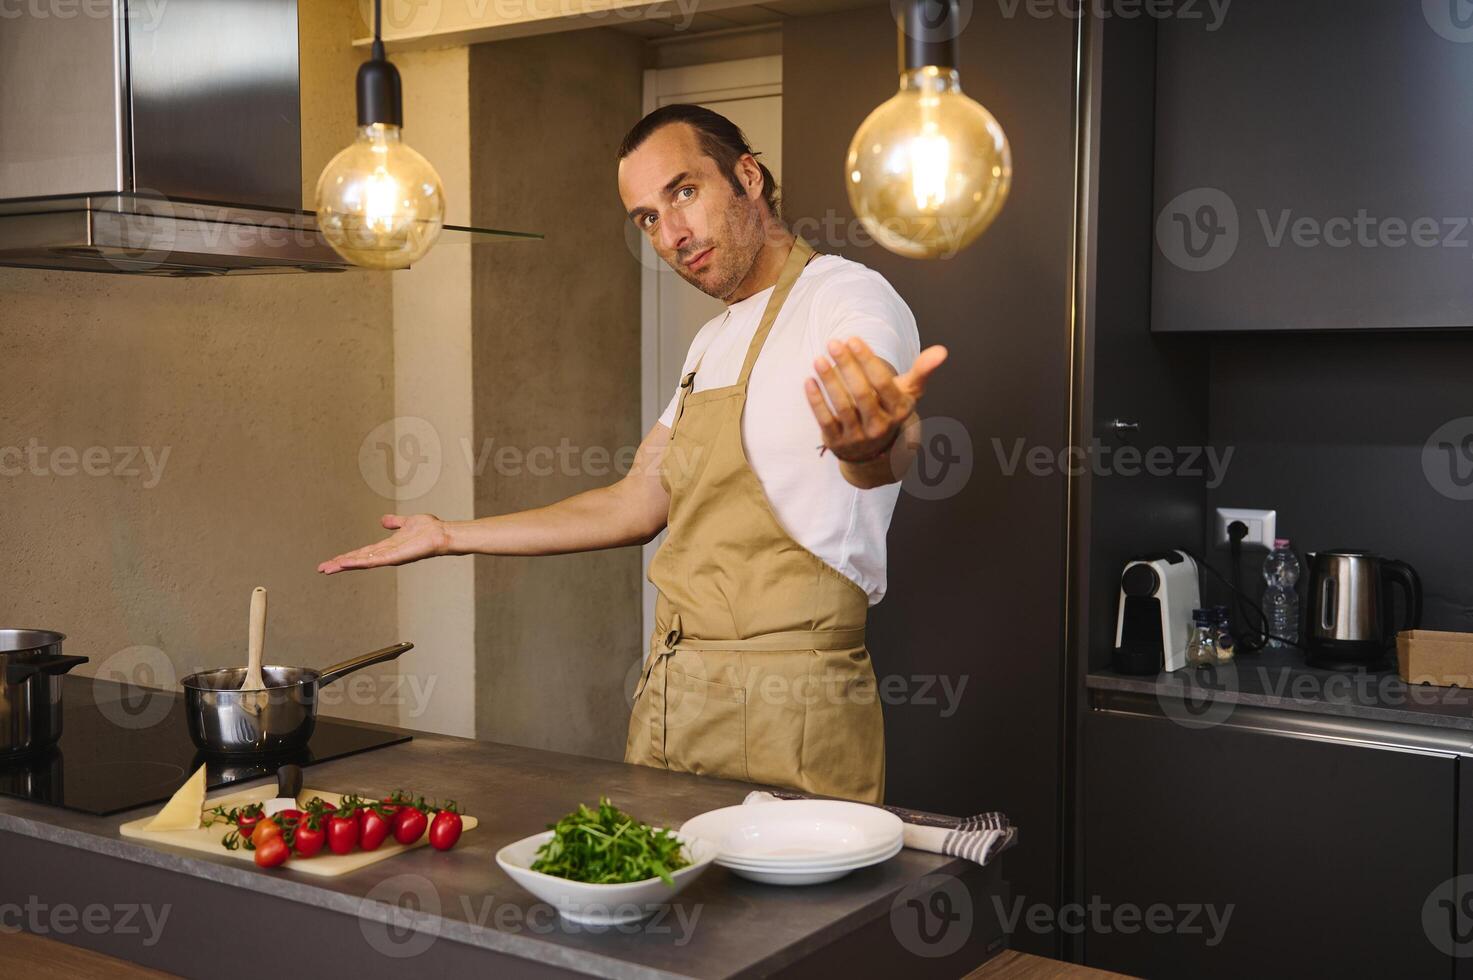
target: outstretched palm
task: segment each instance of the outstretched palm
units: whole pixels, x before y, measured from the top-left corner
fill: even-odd
[[[347,570],[399,565],[447,553],[448,536],[442,521],[433,515],[421,514],[407,517],[387,513],[381,519],[382,527],[396,532],[382,541],[343,554],[320,564],[317,571],[327,574]]]

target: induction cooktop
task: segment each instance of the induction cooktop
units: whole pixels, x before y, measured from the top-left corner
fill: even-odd
[[[57,747],[21,758],[0,759],[0,794],[95,815],[108,815],[167,800],[200,765],[207,766],[207,787],[213,789],[273,776],[280,765],[291,762],[303,767],[410,740],[412,736],[388,729],[319,718],[307,747],[297,753],[263,759],[225,759],[198,752],[189,738],[181,694],[74,676],[64,677],[62,736]]]

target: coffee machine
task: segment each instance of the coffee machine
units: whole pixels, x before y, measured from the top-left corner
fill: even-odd
[[[1128,562],[1121,575],[1115,644],[1111,664],[1117,672],[1125,674],[1152,675],[1185,667],[1193,610],[1201,607],[1199,570],[1194,559],[1182,550],[1138,557]]]

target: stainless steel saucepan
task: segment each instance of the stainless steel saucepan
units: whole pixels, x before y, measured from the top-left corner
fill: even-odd
[[[246,671],[245,667],[226,668],[192,674],[183,679],[189,733],[196,747],[215,755],[270,755],[294,752],[305,747],[314,730],[319,690],[353,671],[395,659],[414,647],[405,641],[320,670],[302,667],[262,666],[265,690],[240,690]]]
[[[62,707],[63,675],[77,665],[87,662],[87,656],[62,656],[63,634],[49,630],[31,629],[0,629],[0,757],[8,757],[42,750],[56,743],[61,735],[63,718]]]

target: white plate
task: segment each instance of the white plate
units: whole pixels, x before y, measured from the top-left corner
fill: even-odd
[[[733,865],[725,865],[734,874],[760,883],[790,886],[812,885],[834,881],[858,869],[881,863],[895,856],[903,847],[903,841],[897,841],[894,846],[877,857],[861,860],[837,867],[777,868],[740,867]]]
[[[856,866],[858,862],[883,859],[894,854],[897,842],[893,841],[867,850],[836,858],[822,858],[805,861],[769,861],[754,859],[744,859],[718,854],[715,864],[731,868],[749,868],[757,870],[792,871],[807,871]]]
[[[898,817],[878,807],[849,802],[820,800],[801,800],[742,804],[711,811],[686,821],[680,832],[715,843],[720,851],[718,859],[768,866],[801,866],[818,862],[855,860],[892,846],[903,839],[903,823]]]
[[[603,884],[579,882],[531,870],[538,848],[554,835],[554,831],[546,831],[505,846],[496,853],[496,862],[514,881],[536,897],[554,906],[563,917],[573,922],[588,925],[615,925],[637,922],[655,913],[698,877],[715,858],[718,850],[714,844],[680,833],[675,834],[683,842],[685,855],[692,863],[672,874],[673,887],[657,877],[633,883]]]

